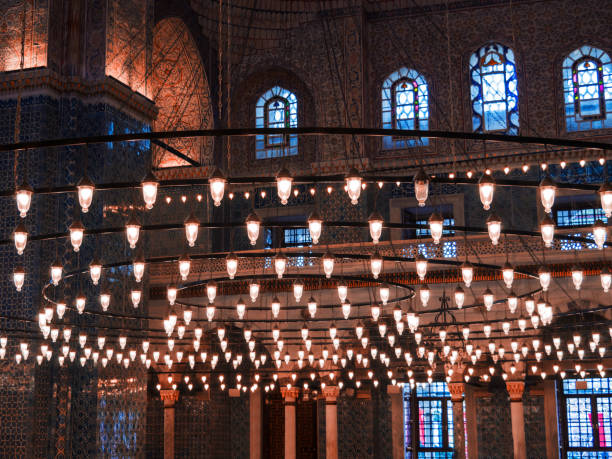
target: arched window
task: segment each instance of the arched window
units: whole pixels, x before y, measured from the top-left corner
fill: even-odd
[[[473,127],[474,132],[498,132],[517,135],[519,127],[518,86],[514,54],[511,49],[499,44],[488,44],[477,50],[470,58],[471,100]]]
[[[275,86],[263,94],[259,99],[256,106],[256,128],[282,128],[297,127],[298,123],[297,104],[297,97],[291,92],[278,86]],[[287,136],[279,134],[272,134],[268,135],[256,135],[256,159],[262,159],[273,158],[293,155],[297,155],[298,151],[298,142],[297,135],[292,134]]]
[[[564,60],[562,71],[563,78],[566,125],[567,131],[577,131],[612,127],[612,65],[609,55],[599,49],[588,46],[584,46],[569,54]]]
[[[428,121],[429,116],[428,95],[428,88],[425,78],[416,71],[404,67],[392,73],[384,82],[382,88],[382,127],[389,129],[404,129],[427,130],[429,126]],[[383,149],[393,149],[424,145],[428,144],[428,138],[414,139],[390,136],[384,136],[383,141]]]

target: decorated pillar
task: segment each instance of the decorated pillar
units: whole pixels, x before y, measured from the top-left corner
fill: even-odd
[[[174,449],[175,437],[175,404],[178,399],[180,393],[176,390],[163,389],[159,392],[164,405],[164,459],[174,459],[175,455]]]
[[[458,459],[466,459],[465,439],[464,414],[463,410],[464,390],[465,388],[464,383],[458,382],[451,382],[448,385],[451,396],[453,415],[454,454],[454,457]]]
[[[325,398],[325,406],[326,446],[326,459],[338,459],[338,433],[337,410],[337,400],[339,393],[339,388],[335,386],[328,386],[323,389],[323,393]]]
[[[296,459],[296,402],[300,391],[296,388],[281,388],[281,392],[284,399],[285,415],[285,459]]]
[[[523,381],[506,381],[506,386],[510,397],[511,407],[511,417],[514,453],[514,459],[526,459],[526,446],[524,426],[524,413],[522,397],[523,395],[525,385]]]
[[[250,405],[249,409],[250,425],[250,459],[261,459],[262,455],[262,394],[260,389],[250,392]]]
[[[558,419],[558,408],[556,396],[555,380],[546,379],[543,383],[544,387],[544,407],[545,425],[546,447],[546,454],[548,458],[559,459]]]
[[[396,385],[387,385],[387,392],[390,398],[391,406],[391,428],[392,450],[392,459],[403,459],[405,456],[404,433],[403,429],[404,425],[403,420],[403,404],[401,387]]]

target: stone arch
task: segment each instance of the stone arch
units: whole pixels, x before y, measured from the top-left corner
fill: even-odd
[[[188,29],[180,18],[168,18],[161,21],[155,26],[153,44],[152,97],[159,111],[156,119],[153,123],[153,131],[194,129],[211,129],[214,123],[209,84],[197,47]],[[213,162],[213,138],[199,138],[166,139],[167,144],[206,166]],[[154,146],[154,164],[158,167],[173,167],[187,165],[185,161],[178,158],[160,147]]]

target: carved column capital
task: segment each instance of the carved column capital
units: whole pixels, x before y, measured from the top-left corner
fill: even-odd
[[[523,392],[524,392],[525,383],[522,381],[510,381],[509,379],[506,383],[507,390],[509,394],[511,402],[518,402],[522,401]]]
[[[326,386],[322,391],[325,398],[326,402],[335,402],[337,399],[339,395],[339,388],[336,386]]]
[[[282,396],[285,400],[285,402],[295,402],[299,395],[299,389],[295,387],[288,388],[286,387],[280,387]]]
[[[173,407],[176,402],[178,401],[179,395],[179,391],[175,390],[166,389],[162,389],[161,391],[160,389],[160,396],[162,400],[164,403],[164,407]]]
[[[463,400],[464,393],[465,387],[464,383],[456,382],[452,382],[448,384],[449,391],[451,395],[451,401],[454,402],[462,402]]]
[[[387,385],[387,394],[390,395],[396,395],[401,394],[401,388],[399,385],[395,385],[389,384],[391,385]]]

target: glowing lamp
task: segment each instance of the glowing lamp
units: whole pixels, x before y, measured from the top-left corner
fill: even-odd
[[[282,205],[286,205],[291,194],[292,183],[293,179],[286,168],[282,168],[278,173],[276,178],[277,186],[277,193]]]
[[[525,300],[525,307],[526,311],[530,316],[534,313],[536,305],[534,298],[532,296],[528,296]]]
[[[472,264],[467,261],[462,264],[461,269],[462,277],[463,281],[468,288],[469,288],[473,280],[474,274],[474,268]]]
[[[312,319],[313,318],[314,318],[316,314],[317,308],[317,303],[315,299],[311,296],[308,301],[307,304],[308,311]]]
[[[345,302],[348,295],[348,288],[347,284],[342,281],[337,285],[337,287],[338,295],[341,303]]]
[[[214,303],[214,301],[217,295],[217,284],[213,279],[206,284],[206,291],[208,299],[210,304]]]
[[[28,233],[23,223],[19,223],[16,228],[14,232],[14,240],[15,246],[19,255],[22,255],[25,249],[27,243],[28,237]]]
[[[226,182],[226,180],[221,171],[217,167],[209,179],[209,185],[211,196],[216,207],[219,207],[223,198]]]
[[[607,218],[612,218],[612,186],[608,183],[604,183],[599,189],[598,194],[599,192],[602,208]]]
[[[323,266],[323,270],[326,276],[326,278],[330,278],[333,272],[334,266],[334,262],[335,258],[333,254],[329,251],[323,256],[322,260]]]
[[[176,286],[170,285],[167,288],[167,298],[169,302],[170,305],[174,305],[175,302],[177,297],[177,290]]]
[[[15,287],[18,292],[21,292],[25,279],[25,271],[23,267],[17,267],[14,269],[13,276],[13,280]]]
[[[438,213],[434,212],[430,217],[428,221],[432,238],[434,243],[437,244],[439,243],[443,233],[443,224],[444,220]]]
[[[137,283],[141,282],[142,279],[144,275],[145,267],[145,262],[144,258],[140,255],[134,260],[133,265],[133,271],[135,279]]]
[[[271,305],[271,309],[272,313],[275,318],[277,317],[280,311],[281,303],[280,305],[280,300],[275,296],[272,301]]]
[[[602,287],[606,293],[609,292],[610,288],[612,285],[612,275],[609,268],[606,266],[604,266],[601,271],[600,275],[601,283]]]
[[[431,292],[427,284],[423,284],[420,289],[419,292],[420,297],[423,307],[426,307],[429,301]]]
[[[490,311],[493,305],[494,301],[494,296],[492,291],[488,288],[484,292],[483,296],[483,300],[485,307],[487,311]]]
[[[255,302],[259,294],[260,289],[260,285],[254,280],[252,280],[249,284],[249,295],[251,299],[252,302]]]
[[[51,277],[52,282],[54,286],[58,285],[60,280],[61,280],[63,268],[59,260],[56,260],[52,265],[50,269]]]
[[[351,303],[347,301],[345,301],[341,303],[341,308],[343,316],[346,319],[348,319],[350,315],[351,311]]]
[[[80,292],[75,299],[75,305],[79,314],[82,314],[85,308],[86,302],[86,298],[82,291]]]
[[[304,282],[299,279],[298,279],[294,281],[293,286],[293,291],[294,297],[297,303],[299,303],[303,295],[304,289]]]
[[[191,262],[190,257],[186,254],[182,256],[181,256],[178,261],[179,268],[179,272],[183,281],[186,281],[189,275]]]
[[[547,291],[550,285],[551,281],[551,273],[547,267],[543,266],[541,266],[538,271],[538,275],[540,282],[543,291]]]
[[[152,209],[156,201],[158,187],[159,183],[155,176],[149,171],[143,180],[142,180],[141,184],[144,202],[147,209]]]
[[[599,219],[593,224],[593,237],[596,244],[599,250],[602,250],[606,241],[607,237],[607,228],[605,224]]]
[[[234,253],[230,252],[226,257],[226,268],[228,275],[230,279],[234,279],[235,276],[237,272],[238,264],[238,259]]]
[[[25,218],[30,208],[32,199],[33,191],[32,187],[28,183],[24,181],[16,190],[15,194],[17,206],[21,218]]]
[[[260,230],[261,220],[255,212],[253,212],[247,217],[246,222],[247,234],[250,241],[251,245],[256,245]]]
[[[378,319],[380,315],[380,307],[379,305],[374,303],[374,304],[371,305],[371,314],[374,321],[378,321]]]
[[[511,291],[507,298],[508,307],[511,314],[513,314],[516,312],[518,305],[518,298],[515,293]]]
[[[509,262],[506,262],[503,267],[502,269],[502,273],[503,279],[505,284],[508,289],[512,288],[512,286],[514,278],[514,270],[512,266]]]
[[[483,206],[484,210],[489,210],[492,202],[495,188],[495,182],[491,176],[484,173],[478,183],[479,189],[479,193],[481,202]]]
[[[426,276],[428,263],[427,259],[424,257],[419,253],[418,253],[415,258],[415,262],[416,270],[418,276],[420,280],[424,280]]]
[[[141,225],[133,215],[128,221],[126,225],[126,232],[127,240],[129,244],[131,249],[135,248],[139,238],[140,231]]]
[[[463,307],[465,300],[465,293],[463,289],[458,285],[455,290],[454,293],[454,297],[456,306],[460,309]]]
[[[80,206],[83,213],[87,213],[92,202],[95,187],[93,182],[89,178],[86,174],[80,180],[77,185],[77,193]]]
[[[419,207],[424,207],[428,197],[429,178],[423,169],[421,168],[417,173],[414,178],[414,184],[415,196],[418,202]]]
[[[190,247],[194,247],[197,239],[200,223],[192,212],[189,217],[185,220],[184,225],[187,242]]]
[[[102,269],[102,265],[98,259],[94,258],[90,264],[89,268],[90,272],[90,276],[92,280],[93,285],[98,285],[99,281],[101,277]]]
[[[554,204],[556,191],[557,189],[555,182],[551,178],[547,176],[540,182],[539,186],[539,190],[541,202],[544,208],[546,213],[550,213]]]
[[[582,268],[578,266],[574,265],[571,269],[572,280],[576,290],[580,290],[583,280],[584,276],[584,272]]]
[[[497,245],[499,241],[501,234],[501,228],[502,222],[500,217],[492,213],[487,219],[486,224],[487,224],[488,232],[490,238],[493,245]]]
[[[369,216],[368,220],[370,235],[372,239],[374,244],[376,244],[379,242],[382,232],[383,224],[384,222],[382,217],[379,213],[375,211]]]
[[[103,312],[107,310],[110,304],[111,295],[107,292],[102,292],[100,295],[100,303],[103,310]]]
[[[313,211],[308,219],[308,225],[311,239],[313,244],[318,244],[320,237],[322,233],[322,227],[323,221],[317,212]]]
[[[278,278],[281,279],[286,269],[287,264],[288,260],[286,256],[281,252],[280,252],[275,255],[274,259],[274,263],[275,271],[277,275]],[[325,267],[325,262],[324,264],[324,269]],[[332,265],[332,270],[333,268],[333,263]]]
[[[540,224],[540,227],[542,238],[546,247],[551,248],[554,237],[555,226],[554,222],[550,216],[546,215],[542,220]]]
[[[141,300],[142,295],[142,291],[137,289],[133,289],[135,290],[131,290],[131,295],[130,295],[132,303],[134,308],[138,307]]]
[[[384,283],[379,286],[379,294],[381,301],[384,305],[386,305],[389,299],[390,293],[390,289],[388,283]]]
[[[66,303],[62,302],[64,301],[59,301],[56,305],[56,313],[59,319],[62,319],[65,313],[66,309]]]
[[[370,260],[371,270],[374,279],[377,279],[382,270],[383,264],[383,259],[378,252],[376,252],[371,256]]]
[[[356,169],[351,168],[345,179],[347,193],[353,205],[357,205],[359,197],[361,192],[362,186],[362,179]]]

